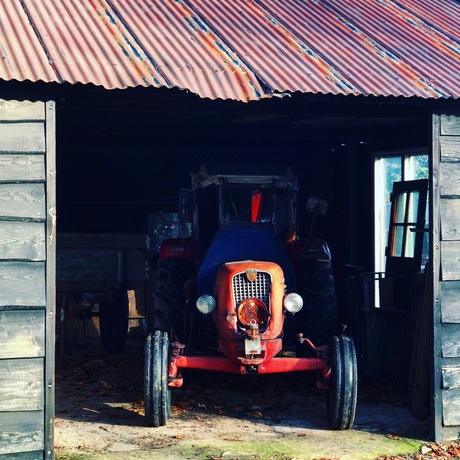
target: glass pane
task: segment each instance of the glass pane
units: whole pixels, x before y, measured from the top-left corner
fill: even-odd
[[[179,237],[188,238],[191,234],[191,224],[189,223],[182,225],[179,222],[178,213],[160,213],[153,213],[149,215],[149,227],[150,249],[152,251],[158,253],[162,242],[168,238],[175,238]]]
[[[407,194],[404,192],[397,197],[396,208],[395,224],[396,223],[404,223],[405,219],[406,206]]]
[[[417,228],[414,226],[405,227],[407,228],[406,242],[404,250],[404,257],[414,257],[415,253],[415,243],[416,233],[412,231],[410,231],[411,227],[413,229]]]
[[[403,180],[407,181],[408,180],[427,179],[429,174],[428,155],[405,155],[405,161],[404,176]]]
[[[413,179],[426,179],[429,177],[428,156],[429,155],[418,155],[413,157],[414,165],[414,175]]]
[[[414,192],[410,192],[409,209],[408,222],[415,223],[417,222],[417,214],[419,203],[419,192],[417,191],[412,191]]]
[[[402,256],[404,228],[403,226],[395,226],[393,229],[393,247],[391,252],[391,256],[397,257],[401,257]]]
[[[391,157],[389,158],[382,158],[385,175],[385,201],[389,203],[394,181],[395,183],[402,180],[402,157]]]

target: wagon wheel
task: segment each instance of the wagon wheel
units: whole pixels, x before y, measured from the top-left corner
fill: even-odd
[[[99,307],[100,335],[103,348],[108,353],[118,353],[122,351],[127,338],[128,326],[128,301],[126,293],[121,291],[117,293],[115,302],[105,301],[100,302]]]
[[[169,340],[167,332],[155,331],[154,333],[147,336],[145,350],[144,398],[145,414],[147,424],[154,427],[162,426],[166,425],[166,421],[170,417],[171,407],[171,393],[168,384],[169,352]]]
[[[357,401],[357,365],[355,347],[352,339],[343,335],[332,338],[331,353],[331,376],[327,399],[327,412],[328,422],[331,429],[340,430],[348,429],[352,427],[354,421]]]

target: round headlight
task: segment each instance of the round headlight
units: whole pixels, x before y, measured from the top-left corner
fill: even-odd
[[[210,295],[202,295],[197,299],[196,304],[197,309],[201,312],[201,313],[206,315],[211,313],[215,308],[216,306],[216,302],[214,298]]]
[[[286,310],[292,314],[296,313],[302,309],[303,305],[303,301],[302,297],[298,294],[294,293],[290,293],[284,297],[283,304]]]
[[[237,311],[238,319],[243,326],[249,326],[252,324],[257,324],[261,326],[265,324],[269,316],[268,308],[262,301],[256,298],[247,298],[241,302],[239,306]]]

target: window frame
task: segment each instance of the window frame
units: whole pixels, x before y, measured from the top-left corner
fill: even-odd
[[[425,148],[412,148],[373,152],[373,176],[374,182],[373,199],[374,215],[373,217],[374,259],[373,263],[375,272],[384,272],[386,263],[386,250],[388,243],[389,218],[391,211],[391,194],[393,183],[387,183],[386,178],[386,172],[380,160],[387,160],[391,158],[400,158],[401,174],[398,181],[406,181],[419,179],[414,177],[414,157],[419,156],[426,156],[428,161],[429,149]],[[388,197],[385,196],[388,192]]]

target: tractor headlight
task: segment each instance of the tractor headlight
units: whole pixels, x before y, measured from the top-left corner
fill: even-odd
[[[269,312],[267,307],[264,302],[259,299],[255,298],[247,298],[240,303],[237,310],[238,319],[243,326],[248,326],[252,324],[262,326],[267,322],[269,316]]]
[[[295,293],[290,293],[285,296],[283,300],[283,304],[285,309],[289,312],[293,314],[294,314],[301,310],[303,306],[303,300],[301,296],[299,294]]]
[[[210,295],[202,295],[197,299],[196,304],[197,309],[201,312],[201,313],[206,315],[211,313],[215,308],[216,306],[216,302],[214,298]]]

